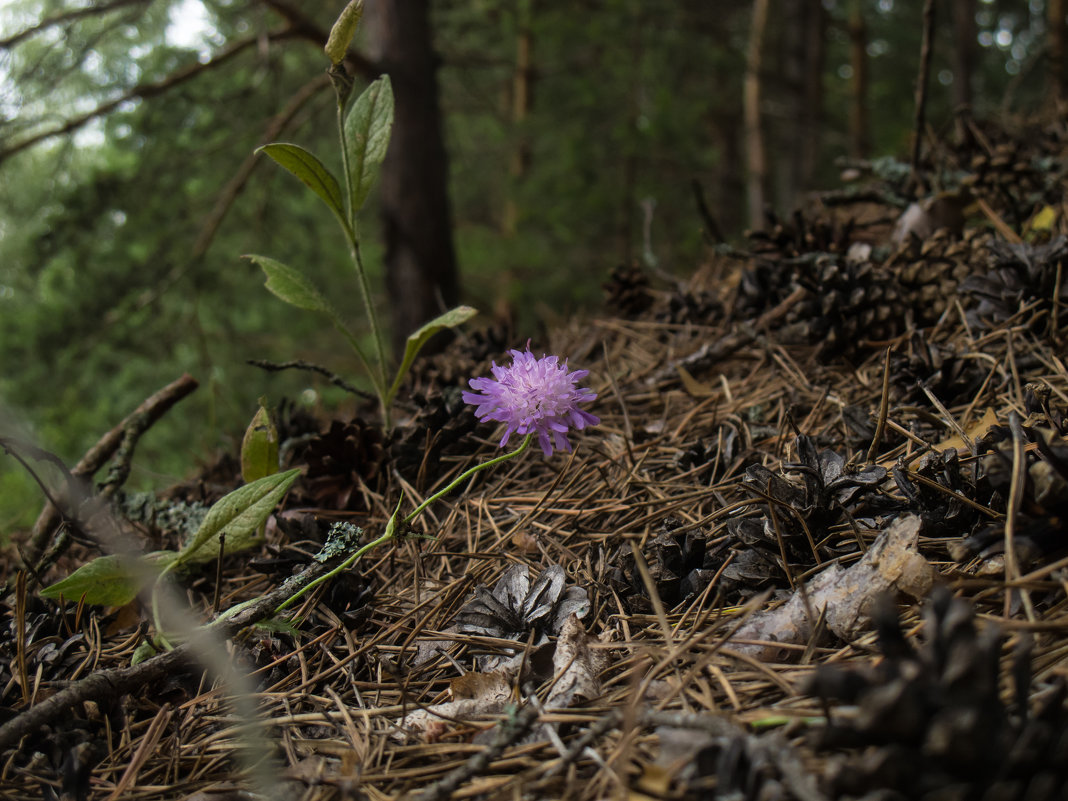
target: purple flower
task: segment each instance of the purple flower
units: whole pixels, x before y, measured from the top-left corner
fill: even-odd
[[[481,377],[469,380],[470,387],[479,392],[463,392],[463,402],[477,406],[475,413],[479,419],[503,422],[507,426],[499,445],[504,448],[513,432],[523,435],[536,433],[545,456],[551,455],[553,447],[571,452],[571,445],[566,436],[569,426],[579,430],[601,422],[597,416],[578,408],[578,404],[592,401],[598,396],[591,389],[576,387],[577,382],[589,375],[587,370],[568,371],[566,360],[562,366],[557,356],[544,356],[537,360],[530,351],[528,342],[526,351],[511,350],[513,365],[507,368],[492,364],[493,378]]]

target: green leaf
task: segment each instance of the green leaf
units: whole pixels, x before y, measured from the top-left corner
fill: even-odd
[[[428,322],[407,338],[404,356],[388,394],[386,404],[390,403],[399,389],[407,372],[410,368],[419,351],[433,335],[446,328],[453,328],[460,325],[475,316],[479,312],[471,306],[458,306]]]
[[[242,477],[246,483],[251,483],[259,479],[277,472],[279,467],[279,455],[278,432],[270,417],[265,398],[261,398],[259,408],[248,427],[243,438],[240,457]]]
[[[342,223],[346,225],[345,203],[339,183],[335,177],[329,170],[315,155],[298,145],[287,143],[273,143],[258,148],[256,152],[262,152],[297,178],[319,196]]]
[[[345,118],[343,129],[347,160],[350,225],[365,201],[373,184],[388,147],[393,120],[394,102],[389,76],[382,76],[367,87],[352,104]]]
[[[172,551],[158,551],[145,556],[141,566],[132,565],[129,558],[110,555],[100,557],[80,567],[64,579],[41,590],[40,594],[47,598],[58,598],[62,596],[71,600],[83,599],[86,604],[109,606],[124,606],[135,598],[145,578],[142,573],[150,568],[164,569],[177,560],[178,554]]]
[[[162,652],[162,649],[158,648],[149,640],[145,640],[137,646],[131,658],[131,666],[134,666]]]
[[[268,290],[284,301],[299,308],[325,314],[333,319],[337,317],[337,313],[318,289],[298,270],[268,257],[251,254],[244,257],[259,265],[267,277],[265,285]]]
[[[209,511],[193,539],[184,547],[172,564],[172,568],[192,560],[198,562],[213,558],[218,554],[218,536],[224,532],[227,550],[247,547],[251,539],[255,538],[258,528],[265,520],[300,473],[299,468],[267,476],[233,491],[215,503]]]
[[[268,257],[248,253],[245,257],[259,265],[267,275],[266,288],[282,300],[299,308],[321,313],[328,317],[336,328],[347,340],[368,372],[373,377],[374,373],[355,335],[344,323],[336,310],[316,287],[299,271]]]
[[[300,633],[291,621],[280,618],[269,618],[255,623],[253,627],[275,633],[283,633],[288,634],[294,637],[299,637]]]

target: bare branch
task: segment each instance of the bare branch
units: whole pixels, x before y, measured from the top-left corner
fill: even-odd
[[[194,244],[191,255],[194,260],[205,254],[223,219],[236,199],[247,183],[257,163],[261,161],[258,153],[250,152],[234,175],[221,190],[211,211],[204,220],[201,230]],[[303,107],[319,92],[330,85],[328,74],[324,72],[300,88],[290,99],[282,110],[270,119],[261,139],[261,144],[268,144],[277,140]]]
[[[137,98],[146,99],[163,93],[178,85],[224,64],[243,51],[259,43],[260,37],[255,35],[237,41],[224,49],[207,62],[192,64],[156,82],[138,84],[122,95],[60,125],[30,136],[0,151],[0,164],[9,157],[48,139],[72,133],[98,117],[107,115],[124,103]],[[288,27],[269,34],[267,39],[276,40],[293,38],[293,32]]]
[[[196,662],[195,642],[189,642],[131,667],[98,670],[17,715],[0,726],[0,752],[12,747],[23,737],[67,714],[70,709],[88,700],[101,701],[118,698],[190,669]],[[218,619],[206,627],[207,633],[228,639],[241,630],[271,615],[279,604],[291,596],[295,590],[326,574],[340,559],[322,563],[314,561],[299,574],[265,594],[232,616]]]
[[[83,17],[106,14],[111,11],[134,5],[148,4],[153,0],[114,0],[110,3],[67,11],[42,20],[36,24],[17,33],[5,39],[0,39],[0,49],[9,49],[26,39],[39,34],[55,26],[74,21]]]
[[[141,309],[153,304],[187,273],[206,254],[223,220],[248,182],[255,168],[262,160],[257,152],[251,151],[218,194],[211,210],[203,220],[200,231],[193,245],[189,258],[173,268],[153,288],[138,299],[135,308]],[[300,88],[290,99],[284,108],[269,120],[260,142],[266,144],[276,141],[305,105],[320,91],[330,85],[329,77],[325,72]]]
[[[90,479],[120,447],[129,430],[137,429],[142,432],[153,424],[178,402],[198,387],[198,381],[186,374],[161,389],[145,400],[135,410],[97,442],[70,471],[73,477]],[[63,513],[50,503],[45,506],[37,520],[23,556],[25,563],[35,574],[42,554]]]

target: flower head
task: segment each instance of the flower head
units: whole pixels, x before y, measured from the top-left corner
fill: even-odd
[[[546,456],[551,455],[553,448],[570,451],[572,446],[565,435],[570,427],[580,430],[600,422],[599,417],[579,408],[578,404],[594,400],[598,396],[592,390],[575,385],[589,374],[587,370],[568,371],[566,360],[561,366],[557,356],[545,356],[538,359],[529,351],[529,341],[526,351],[510,350],[514,362],[511,367],[492,366],[493,378],[481,377],[469,380],[469,384],[476,392],[463,392],[463,402],[477,406],[475,413],[480,420],[490,420],[506,423],[506,429],[500,442],[501,448],[506,445],[512,433],[524,435],[536,433],[541,447]]]

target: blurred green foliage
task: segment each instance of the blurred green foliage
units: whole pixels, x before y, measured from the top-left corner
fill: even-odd
[[[0,398],[32,435],[71,463],[150,393],[188,370],[203,386],[151,430],[139,446],[133,481],[138,488],[166,485],[188,474],[220,447],[233,453],[259,396],[295,396],[312,387],[327,410],[352,402],[304,373],[265,374],[244,360],[304,358],[356,377],[355,360],[316,319],[273,301],[257,268],[239,259],[241,252],[266,252],[307,272],[320,286],[336,286],[348,263],[343,243],[313,197],[280,170],[257,168],[227,210],[209,247],[199,255],[195,246],[239,167],[260,143],[271,118],[328,65],[319,41],[300,35],[271,35],[286,25],[269,1],[204,0],[209,26],[195,43],[183,43],[174,22],[202,5],[198,0],[130,0],[105,13],[83,14],[0,47],[0,150],[122,96],[135,85],[165,82],[243,40],[249,43],[236,56],[159,92],[132,98],[69,135],[51,137],[0,162]],[[690,181],[703,184],[720,225],[731,236],[739,236],[745,199],[740,194],[741,85],[751,3],[737,0],[530,2],[526,0],[461,0],[433,4],[457,246],[468,302],[485,310],[509,303],[522,339],[535,331],[540,307],[563,313],[596,305],[604,278],[617,264],[642,258],[642,201],[654,200],[651,248],[661,268],[686,275],[705,252]],[[919,49],[921,0],[864,0],[871,73],[870,104],[873,154],[904,154],[911,132],[914,82]],[[1042,4],[980,1],[977,10],[982,47],[974,78],[977,112],[1033,106],[1041,91]],[[830,184],[846,145],[848,78],[847,2],[827,0],[823,135],[818,182]],[[792,158],[796,133],[787,100],[795,90],[784,77],[784,20],[773,16],[766,49],[764,114],[773,173]],[[331,154],[335,110],[332,90],[326,85],[299,109],[279,139]],[[40,493],[10,460],[0,461],[0,531],[29,523],[40,506]],[[936,132],[949,129],[952,28],[939,24],[928,117]],[[0,8],[0,40],[86,4],[53,0],[12,0]],[[518,40],[526,30],[531,46],[528,109],[513,112]],[[363,247],[374,287],[381,286],[375,226],[367,223]],[[305,10],[326,31],[342,4],[314,4]],[[358,323],[358,297],[335,300]],[[785,212],[796,198],[778,193],[773,200]]]

